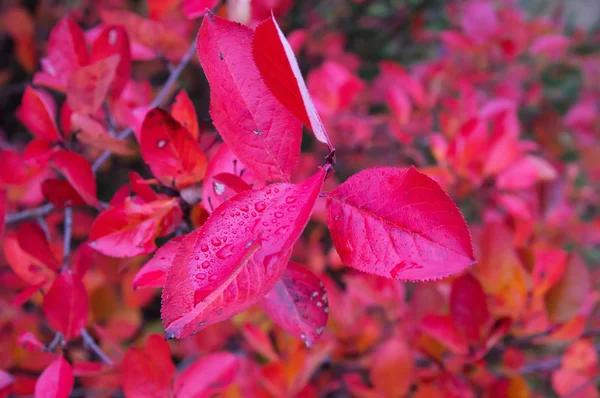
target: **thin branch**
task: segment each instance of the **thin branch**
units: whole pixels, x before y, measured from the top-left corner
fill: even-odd
[[[84,342],[84,345],[91,349],[95,354],[107,364],[112,367],[113,361],[108,357],[96,343],[95,341],[85,328],[81,330],[81,335]]]
[[[72,229],[72,211],[71,207],[66,207],[64,210],[64,229],[63,258],[63,262],[61,272],[65,271],[67,269],[69,262],[69,257],[71,245]]]
[[[36,208],[28,209],[15,213],[6,215],[5,224],[9,224],[21,221],[26,219],[45,216],[54,210],[54,206],[50,203],[46,204]]]
[[[154,108],[162,105],[170,94],[172,87],[179,77],[195,52],[195,41],[194,41],[176,68],[173,69],[164,85],[150,105],[150,108]],[[100,155],[93,164],[92,168],[95,173],[113,153],[107,150]],[[117,138],[121,140],[125,139],[133,133],[133,129],[129,127],[119,134]]]
[[[59,344],[64,344],[64,340],[61,332],[56,332],[56,333],[53,339],[49,345],[45,348],[45,351],[50,352],[54,352],[56,348]]]

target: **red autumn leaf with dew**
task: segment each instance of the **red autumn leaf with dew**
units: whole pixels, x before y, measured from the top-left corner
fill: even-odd
[[[197,115],[193,104],[185,90],[181,90],[176,96],[171,109],[171,114],[173,118],[186,128],[191,135],[196,140],[199,138],[200,132]]]
[[[37,223],[24,223],[19,226],[17,236],[20,248],[49,268],[57,272],[60,268],[59,260],[56,257],[52,249],[44,231]]]
[[[141,398],[154,397],[159,398],[171,396],[171,384],[175,369],[171,359],[171,355],[169,346],[162,336],[155,334],[148,337],[143,349],[134,348],[130,348],[126,353],[121,364],[121,374],[122,386],[124,394],[127,398]]]
[[[33,83],[36,85],[42,85],[63,92],[65,91],[70,76],[78,69],[88,64],[89,57],[83,32],[77,23],[68,17],[63,17],[54,27],[50,33],[47,48],[47,57],[41,59],[41,63],[42,71],[38,72],[34,76]]]
[[[57,276],[50,289],[44,296],[44,300],[42,306],[43,311],[50,325],[56,330],[61,332],[66,340],[69,340],[80,335],[81,331],[85,326],[87,322],[89,309],[87,293],[85,287],[79,277],[68,272],[66,272]]]
[[[51,178],[43,181],[41,187],[42,193],[47,200],[57,208],[61,208],[73,206],[81,206],[86,204],[79,194],[71,185],[68,181],[55,178]]]
[[[257,180],[254,173],[249,169],[231,152],[226,144],[222,144],[211,158],[209,162],[203,184],[202,195],[202,203],[206,210],[211,212],[228,199],[238,193],[213,177],[224,173],[231,174],[238,176],[246,183],[255,187],[259,187],[264,185],[261,181]]]
[[[133,280],[133,289],[146,288],[162,288],[164,284],[167,271],[174,259],[183,237],[176,237],[170,240],[158,249],[154,255],[136,274]]]
[[[86,203],[92,206],[96,206],[98,202],[96,195],[96,180],[90,163],[83,157],[77,153],[65,150],[61,150],[54,153],[51,157],[51,162],[54,168],[67,179],[69,183]]]
[[[167,338],[180,338],[188,336],[210,325],[227,319],[259,301],[272,289],[285,271],[293,244],[297,240],[307,223],[322,186],[326,172],[322,169],[300,185],[286,183],[274,184],[260,189],[242,192],[218,207],[204,225],[185,237],[168,272],[162,295],[162,318]]]
[[[23,123],[32,134],[37,138],[52,142],[64,140],[59,131],[55,121],[56,111],[56,106],[52,97],[41,89],[36,89],[31,86],[27,86],[21,99],[21,105],[16,114],[21,123]]]
[[[210,112],[214,125],[232,152],[259,177],[266,180],[288,180],[297,163],[300,151],[301,135],[301,124],[273,95],[265,85],[253,60],[251,46],[253,32],[250,28],[207,13],[197,37],[197,48],[200,61],[210,86]]]
[[[126,140],[120,140],[110,134],[104,125],[90,116],[83,114],[74,112],[71,116],[71,125],[77,137],[78,141],[91,147],[100,150],[107,150],[117,155],[131,155],[135,154],[135,150],[131,148]]]
[[[252,189],[252,186],[248,184],[241,178],[236,175],[229,173],[220,173],[212,177],[215,182],[222,184],[227,188],[232,190],[233,192],[238,193],[248,190]]]
[[[275,323],[288,332],[303,341],[310,348],[322,334],[327,324],[329,308],[327,296],[324,286],[318,277],[303,265],[290,261],[287,268],[282,277],[275,286],[263,299],[261,303],[264,310]]]
[[[74,379],[73,370],[70,364],[61,356],[51,363],[46,368],[36,381],[34,398],[68,398],[72,391],[74,384]]]
[[[465,274],[453,280],[450,298],[450,314],[458,332],[462,334],[468,343],[475,344],[481,342],[483,337],[487,335],[491,320],[485,293],[481,285],[477,279],[469,274]]]
[[[125,87],[130,77],[132,68],[132,63],[129,38],[124,27],[112,25],[107,25],[93,43],[90,54],[90,58],[91,63],[108,58],[114,55],[119,55],[119,61],[115,71],[115,74],[109,90],[108,97],[113,101],[119,98]]]
[[[413,168],[378,167],[360,171],[327,195],[327,221],[334,245],[344,264],[361,271],[400,280],[421,281],[446,277],[464,270],[475,262],[468,227],[455,204],[433,179]]]
[[[240,360],[233,353],[224,352],[215,352],[201,357],[184,370],[176,379],[174,383],[174,396],[181,398],[187,398],[210,397],[224,390],[234,382],[240,370]]]
[[[95,114],[105,100],[111,86],[115,77],[120,60],[120,55],[116,54],[106,58],[100,59],[93,63],[77,70],[69,79],[67,87],[67,102],[72,111],[87,114]]]
[[[202,180],[205,174],[207,161],[197,141],[190,135],[189,131],[164,110],[155,107],[146,115],[141,129],[140,148],[143,159],[148,165],[155,176],[165,185],[178,189],[187,187]]]
[[[90,233],[90,246],[99,252],[108,256],[117,257],[133,257],[143,254],[148,254],[156,250],[155,238],[171,233],[174,227],[180,222],[182,214],[176,198],[162,199],[147,203],[128,197],[122,203],[103,211],[95,220]]]
[[[326,144],[331,151],[333,147],[309,93],[292,48],[272,16],[257,26],[252,39],[252,51],[256,65],[265,83],[273,94],[286,108],[306,125],[310,127],[318,140]]]

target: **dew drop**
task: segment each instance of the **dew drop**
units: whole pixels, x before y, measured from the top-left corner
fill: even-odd
[[[262,136],[262,132],[259,130],[253,130],[253,132],[255,135]]]
[[[211,237],[211,244],[216,247],[220,246],[222,244],[221,240],[217,237],[213,237],[212,239]]]
[[[267,207],[267,206],[264,202],[260,201],[260,202],[255,203],[255,208],[257,212],[263,212]]]
[[[208,282],[213,282],[217,280],[217,275],[214,275],[214,274],[210,276],[208,280],[210,281]]]
[[[282,218],[284,216],[283,212],[278,211],[274,213],[274,216],[278,218]]]
[[[108,36],[109,44],[113,46],[116,44],[117,36],[117,32],[115,29],[111,29]]]
[[[290,204],[295,202],[296,201],[296,197],[294,196],[288,196],[285,201],[286,201],[287,204]]]
[[[165,147],[167,142],[163,139],[164,140],[160,140],[157,142],[157,146],[160,150],[161,149]]]
[[[199,273],[195,275],[195,278],[199,280],[203,280],[206,279],[206,274],[204,273]]]
[[[248,212],[249,210],[249,206],[247,205],[242,205],[241,207],[240,205],[240,210],[244,212]]]
[[[197,261],[201,258],[199,256],[195,256],[195,260]]]
[[[230,244],[224,246],[216,252],[216,256],[221,259],[224,260],[232,256],[233,255],[234,245]]]
[[[209,248],[208,247],[206,244],[202,244],[200,248],[201,251],[203,252],[207,252]]]
[[[205,269],[209,267],[210,266],[210,262],[208,261],[204,261],[201,265],[201,267]]]
[[[291,212],[295,212],[297,210],[297,206],[295,205],[293,205],[289,207],[289,211]]]
[[[279,193],[279,189],[276,187],[275,186],[274,191],[275,193]]]
[[[285,234],[289,230],[289,226],[283,226],[279,228],[275,231],[276,236],[277,235],[281,235]]]
[[[268,222],[264,221],[262,223],[263,226],[268,226],[269,225]]]
[[[225,185],[221,183],[215,181],[214,183],[213,181],[213,190],[216,195],[221,195],[224,193],[225,189]]]

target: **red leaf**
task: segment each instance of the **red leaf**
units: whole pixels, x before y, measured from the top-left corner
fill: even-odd
[[[101,150],[107,150],[118,155],[131,155],[135,154],[134,149],[130,148],[126,140],[120,140],[112,136],[102,124],[88,115],[77,113],[72,113],[71,118],[71,123],[73,130],[77,130],[77,139],[84,144],[86,144],[93,148]]]
[[[269,361],[276,361],[278,358],[270,338],[266,332],[258,326],[251,323],[246,323],[239,329],[252,348],[258,353],[264,357]]]
[[[190,19],[194,19],[203,16],[205,13],[206,9],[213,9],[219,2],[219,0],[183,0],[183,10],[186,18]]]
[[[55,152],[52,156],[51,160],[54,166],[67,180],[75,190],[88,205],[97,206],[96,189],[96,183],[93,170],[89,162],[79,154],[65,150]]]
[[[16,274],[27,283],[31,285],[37,285],[46,281],[55,274],[42,264],[26,252],[20,247],[16,233],[11,233],[4,236],[3,245],[4,255],[7,262],[15,273]]]
[[[557,173],[555,169],[545,160],[539,157],[531,155],[527,155],[512,163],[510,167],[498,174],[496,184],[499,189],[517,190],[529,188],[539,182],[544,182],[556,179]]]
[[[142,156],[154,174],[163,184],[179,189],[184,188],[202,180],[206,171],[206,159],[198,143],[183,126],[164,110],[156,108],[147,113],[142,126],[141,132],[140,147]]]
[[[468,348],[464,336],[457,331],[453,321],[449,316],[435,315],[427,315],[421,320],[420,327],[421,330],[438,340],[454,353],[461,355],[468,355]]]
[[[331,151],[333,147],[310,96],[293,51],[274,18],[271,17],[257,25],[252,42],[252,50],[255,62],[266,85],[273,94],[286,108],[306,125],[310,127],[318,140],[326,144]]]
[[[210,86],[211,117],[216,128],[233,153],[260,178],[267,180],[287,180],[294,169],[299,157],[301,138],[301,123],[281,105],[264,84],[253,60],[250,45],[252,38],[252,30],[245,26],[208,14],[204,19],[197,38],[197,48],[199,57]]]
[[[182,214],[176,198],[158,200],[147,203],[140,203],[129,197],[122,204],[105,210],[96,218],[90,233],[90,246],[101,253],[113,257],[133,257],[138,255],[151,253],[156,250],[154,239],[159,236],[163,236],[171,232],[181,219]]]
[[[1,240],[4,231],[5,219],[7,211],[7,195],[5,190],[0,190],[0,238]]]
[[[212,176],[213,180],[224,185],[225,187],[230,189],[236,193],[239,193],[247,190],[251,190],[252,186],[247,183],[241,178],[236,175],[229,173],[222,173]]]
[[[21,100],[21,106],[17,111],[17,116],[22,124],[23,123],[34,136],[41,139],[52,142],[59,141],[64,141],[58,130],[55,120],[56,107],[53,99],[45,92],[41,90],[37,90],[30,86],[27,86]]]
[[[19,335],[17,340],[17,344],[21,347],[28,351],[35,352],[39,352],[44,351],[45,347],[32,332],[24,332]]]
[[[158,199],[158,196],[142,178],[139,174],[133,171],[129,172],[130,185],[132,192],[147,202],[151,202]]]
[[[321,189],[325,174],[323,169],[300,185],[282,183],[272,185],[256,190],[242,192],[218,207],[205,224],[185,237],[168,272],[162,295],[162,318],[168,338],[183,338],[209,325],[225,320],[254,304],[273,288],[284,272],[294,243],[304,229]]]
[[[195,140],[198,139],[200,132],[196,112],[194,106],[185,90],[181,90],[176,97],[171,109],[171,113],[174,119],[184,126]]]
[[[548,315],[552,321],[561,323],[569,320],[580,312],[592,289],[591,284],[590,272],[583,259],[578,254],[572,253],[562,277],[546,294],[545,299]]]
[[[175,368],[172,362],[169,346],[162,336],[155,334],[149,336],[143,349],[130,348],[126,353],[121,364],[121,375],[124,395],[128,398],[134,398],[138,397],[142,398],[151,397],[161,398],[170,396],[172,378],[175,372]]]
[[[282,277],[272,290],[266,295],[262,301],[263,308],[272,320],[282,328],[296,337],[302,339],[308,348],[312,346],[323,332],[327,323],[329,309],[326,291],[320,279],[304,266],[294,262],[290,261],[287,268]]]
[[[67,398],[70,396],[74,383],[74,377],[72,368],[69,364],[63,357],[59,357],[49,365],[39,377],[35,385],[35,398]]]
[[[162,288],[164,284],[167,271],[174,259],[183,237],[175,237],[158,249],[154,255],[136,274],[133,280],[133,289],[146,288]]]
[[[39,84],[60,91],[65,91],[69,77],[79,68],[88,64],[89,60],[84,34],[80,27],[73,20],[68,17],[63,17],[55,26],[50,33],[48,43],[47,58],[41,59],[41,65],[43,72],[36,73],[34,77],[33,84]]]
[[[56,207],[61,208],[72,206],[80,206],[86,203],[68,181],[54,178],[52,178],[44,181],[41,186],[42,193],[46,199]]]
[[[248,184],[254,184],[254,187],[263,186],[262,181],[260,184],[256,184],[254,173],[235,157],[226,144],[222,144],[211,158],[208,166],[203,185],[202,196],[203,200],[202,203],[208,212],[212,212],[213,210],[232,196],[234,196],[237,192],[229,188],[224,184],[214,179],[214,176],[225,173],[239,175],[242,180]]]
[[[202,357],[187,368],[178,376],[174,384],[174,395],[179,398],[191,398],[210,397],[224,390],[233,383],[236,378],[240,368],[240,361],[234,354],[227,352],[215,352]]]
[[[568,253],[562,250],[549,248],[536,248],[534,251],[535,259],[535,263],[533,271],[533,277],[534,293],[537,295],[543,295],[558,282],[565,272],[568,262]]]
[[[52,327],[63,334],[65,339],[68,340],[78,336],[87,323],[88,315],[88,299],[85,287],[79,278],[69,273],[64,273],[57,276],[52,285],[49,291],[45,294],[42,308],[47,319]]]
[[[14,378],[7,372],[3,370],[0,370],[0,394],[5,389],[13,384],[14,380]]]
[[[93,43],[91,51],[91,63],[108,58],[114,55],[119,55],[119,61],[115,71],[115,75],[108,95],[112,101],[118,99],[126,85],[130,77],[132,66],[129,38],[124,27],[120,26],[109,25],[105,27]]]
[[[17,235],[19,244],[22,250],[23,250],[49,268],[58,271],[60,268],[60,264],[51,248],[44,232],[38,224],[32,223],[24,223],[20,225]]]
[[[116,54],[99,60],[94,63],[79,69],[71,75],[68,82],[67,89],[67,102],[72,111],[87,114],[95,114],[102,104],[106,97],[115,77],[120,60],[120,55]]]
[[[487,333],[489,326],[490,316],[485,293],[479,281],[470,274],[466,274],[459,277],[453,281],[450,299],[450,313],[456,329],[460,333],[464,336],[469,343],[479,343]]]
[[[370,373],[370,377],[375,388],[382,396],[389,397],[405,397],[413,381],[414,364],[410,350],[406,343],[398,338],[394,338],[385,342],[377,347],[376,351],[372,354],[372,363]]]
[[[443,278],[461,271],[475,263],[470,235],[466,224],[457,207],[434,180],[412,167],[408,169],[389,167],[379,167],[365,170],[351,177],[328,195],[327,204],[327,221],[334,245],[344,264],[362,271],[394,279],[417,281]]]

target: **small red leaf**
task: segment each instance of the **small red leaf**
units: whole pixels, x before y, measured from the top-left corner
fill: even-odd
[[[301,184],[275,184],[256,190],[242,192],[218,207],[203,226],[185,237],[168,272],[162,295],[162,318],[168,338],[183,338],[209,325],[225,320],[254,304],[273,288],[285,270],[293,245],[305,227],[321,189],[325,174],[323,169]]]
[[[110,88],[108,95],[112,101],[118,99],[126,85],[130,77],[132,66],[129,37],[124,27],[120,26],[109,25],[105,27],[93,43],[90,56],[92,64],[99,60],[105,59],[115,55],[119,55],[119,61],[115,71],[115,75]]]
[[[51,248],[44,231],[38,224],[32,223],[24,223],[20,225],[17,234],[19,245],[23,250],[49,268],[58,271],[60,267],[60,264]]]
[[[149,111],[142,124],[140,146],[142,156],[154,174],[163,184],[179,189],[184,188],[202,180],[206,171],[206,159],[198,143],[183,126],[164,110],[156,108]]]
[[[44,181],[41,186],[42,193],[46,199],[56,207],[61,208],[72,206],[80,206],[86,203],[68,181],[54,178],[51,178]]]
[[[419,281],[442,278],[460,272],[475,262],[468,227],[455,204],[434,180],[412,167],[408,169],[389,167],[379,167],[365,170],[351,177],[327,196],[327,221],[335,247],[344,264],[365,272],[400,280]]]
[[[41,343],[38,339],[33,333],[29,332],[24,332],[19,335],[17,340],[17,344],[21,347],[28,351],[35,352],[39,352],[44,351],[45,347],[43,343]]]
[[[116,54],[99,60],[94,63],[79,69],[69,78],[67,89],[67,102],[72,111],[87,114],[95,114],[102,104],[113,82],[120,60],[120,55]]]
[[[286,108],[306,125],[310,127],[318,140],[323,143],[331,150],[333,147],[309,93],[292,49],[273,16],[257,25],[252,42],[252,50],[255,62],[266,85],[273,94]]]
[[[272,290],[266,295],[262,301],[263,308],[272,320],[283,329],[300,339],[309,347],[313,345],[323,332],[327,323],[329,309],[326,291],[321,280],[307,268],[297,263],[291,261],[282,277]]]
[[[215,182],[223,184],[227,188],[231,189],[233,192],[238,193],[248,190],[250,190],[253,188],[241,178],[236,175],[229,173],[220,173],[212,177]]]
[[[42,308],[48,321],[53,328],[61,332],[67,341],[78,336],[87,323],[88,315],[88,299],[85,287],[79,278],[69,273],[64,273],[57,276],[52,285],[49,291],[45,294]]]
[[[37,90],[30,86],[27,86],[21,100],[21,105],[17,112],[17,117],[29,130],[35,137],[52,142],[64,140],[58,130],[55,120],[56,107],[53,99],[48,94],[41,90]]]
[[[535,260],[533,275],[534,294],[539,295],[543,295],[558,282],[565,272],[568,262],[569,257],[567,252],[562,250],[550,248],[537,248],[534,250]]]
[[[183,237],[175,237],[159,248],[154,255],[136,274],[133,280],[133,289],[144,288],[162,288],[164,284],[167,271],[174,259]]]
[[[126,140],[120,140],[110,134],[102,124],[93,118],[87,115],[79,113],[72,113],[71,118],[71,126],[76,132],[77,139],[84,144],[86,144],[93,148],[100,150],[107,150],[118,155],[131,155],[135,154],[134,149],[130,148]]]
[[[461,355],[468,355],[468,347],[464,336],[457,331],[453,321],[450,316],[436,315],[427,315],[421,320],[420,327],[421,330],[438,340],[454,353]]]
[[[63,150],[54,153],[50,159],[56,169],[63,175],[86,203],[92,206],[97,205],[95,176],[90,163],[80,155],[74,152]]]
[[[187,368],[178,376],[174,384],[174,395],[179,398],[187,398],[210,397],[224,390],[235,381],[240,368],[240,361],[234,354],[227,352],[215,352],[202,357]]]
[[[181,90],[176,97],[171,109],[171,114],[175,120],[185,127],[194,139],[197,140],[200,134],[197,115],[194,106],[185,90]]]
[[[59,357],[49,365],[39,377],[35,385],[35,398],[67,398],[70,396],[74,383],[74,377],[72,368],[69,364],[63,357]]]
[[[147,202],[151,202],[158,199],[158,196],[142,178],[138,173],[131,171],[129,173],[130,185],[132,192]]]
[[[456,329],[460,333],[465,337],[468,343],[479,343],[488,332],[490,317],[486,296],[481,285],[478,280],[468,273],[459,277],[453,281],[450,299],[450,313]]]
[[[300,153],[301,133],[301,124],[271,93],[264,83],[254,63],[251,50],[252,30],[246,26],[208,14],[204,19],[197,38],[198,55],[210,86],[211,117],[216,128],[233,153],[260,178],[267,180],[287,180],[295,167]]]

